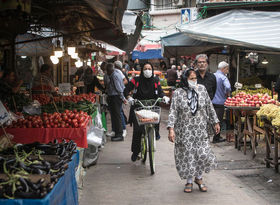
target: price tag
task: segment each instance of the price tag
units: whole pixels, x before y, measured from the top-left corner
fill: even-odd
[[[260,84],[255,84],[255,88],[261,88],[263,86]]]
[[[71,84],[69,83],[62,83],[60,84],[59,85],[59,93],[61,94],[66,93],[70,93],[71,91]]]
[[[236,82],[234,86],[236,89],[241,89],[243,85],[243,84]]]
[[[2,125],[7,122],[10,118],[10,116],[8,112],[0,100],[0,125]]]

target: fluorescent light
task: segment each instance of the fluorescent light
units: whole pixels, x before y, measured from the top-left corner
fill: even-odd
[[[21,56],[22,60],[23,59],[27,58],[27,56]]]

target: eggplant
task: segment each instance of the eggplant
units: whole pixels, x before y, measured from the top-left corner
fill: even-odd
[[[25,179],[21,177],[20,176],[19,181],[20,181],[23,188],[24,192],[29,192],[29,187]]]
[[[19,198],[33,199],[40,198],[40,195],[36,194],[38,193],[30,192],[22,192],[16,191],[15,194],[16,197]]]
[[[37,184],[33,183],[29,180],[26,180],[27,183],[31,189],[35,191],[39,189],[39,186]]]

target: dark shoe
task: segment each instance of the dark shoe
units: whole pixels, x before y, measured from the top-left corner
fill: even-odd
[[[184,192],[187,193],[191,193],[193,189],[193,184],[191,183],[187,183],[184,188]]]
[[[111,141],[123,141],[125,139],[121,136],[117,136],[119,137],[113,137],[112,136]]]
[[[213,139],[212,143],[219,143],[227,141],[225,140],[227,139],[219,138],[217,139]]]
[[[138,158],[138,154],[134,154],[134,152],[131,156],[131,159],[134,163]]]
[[[156,136],[156,140],[159,140],[161,136],[159,134],[157,135]]]

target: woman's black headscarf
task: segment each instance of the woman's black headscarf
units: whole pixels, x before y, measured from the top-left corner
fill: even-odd
[[[181,86],[187,93],[187,98],[188,104],[191,110],[192,115],[195,115],[197,111],[198,107],[198,95],[196,91],[192,88],[189,86],[188,82],[188,78],[192,72],[196,72],[192,69],[187,69],[189,70],[184,71],[181,77]]]
[[[146,62],[143,66],[142,68],[141,66],[141,71],[139,79],[139,85],[137,89],[137,98],[144,100],[145,99],[154,99],[155,97],[155,89],[154,82],[155,84],[154,73],[154,69],[151,63]],[[148,64],[151,65],[152,69],[152,76],[150,78],[146,78],[144,75],[143,70],[144,66]]]
[[[84,73],[84,83],[85,85],[89,85],[92,84],[92,83],[94,79],[92,68],[88,67],[87,67]]]

